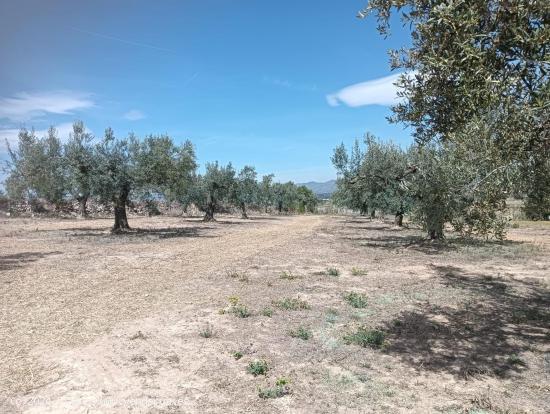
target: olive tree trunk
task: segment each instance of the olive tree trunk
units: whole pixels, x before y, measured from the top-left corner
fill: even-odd
[[[87,206],[88,196],[81,196],[77,198],[79,205],[79,217],[81,218],[85,218],[88,216],[87,211]]]
[[[249,218],[246,211],[246,206],[244,202],[242,203],[241,204],[241,218],[244,219],[249,219]]]
[[[116,233],[125,231],[130,229],[128,222],[126,210],[126,206],[128,201],[128,191],[123,191],[115,200],[114,206],[115,220],[112,232]]]
[[[444,238],[443,227],[443,225],[437,225],[439,224],[432,226],[428,229],[428,234],[430,239],[433,240],[440,240]]]
[[[205,214],[203,218],[203,221],[207,222],[211,221],[215,221],[214,215],[215,211],[215,203],[214,199],[211,194],[208,194],[207,199]]]
[[[402,227],[403,225],[404,209],[403,204],[402,202],[398,210],[395,215],[395,219],[394,222],[396,226]]]
[[[404,226],[403,225],[403,214],[401,212],[397,212],[395,216],[394,223],[396,225],[400,227]]]

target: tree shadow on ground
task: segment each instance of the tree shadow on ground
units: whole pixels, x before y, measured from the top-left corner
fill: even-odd
[[[525,243],[518,241],[506,240],[502,241],[496,240],[483,240],[454,237],[450,237],[442,240],[429,240],[425,236],[415,235],[410,232],[403,234],[397,234],[387,235],[384,231],[380,232],[373,230],[374,234],[368,237],[362,236],[355,237],[347,236],[342,238],[353,241],[364,247],[370,247],[387,250],[407,249],[423,253],[427,255],[435,255],[458,250],[462,248],[469,247],[489,248],[507,246],[518,246]]]
[[[426,304],[420,310],[401,313],[399,317],[385,327],[389,340],[388,353],[397,356],[403,361],[419,370],[450,374],[460,378],[482,375],[505,377],[528,368],[520,355],[538,345],[548,345],[550,338],[550,291],[535,283],[516,280],[502,280],[481,274],[467,274],[459,268],[450,266],[433,266],[439,273],[444,285],[455,290],[451,294],[457,297],[466,295],[470,299],[455,305],[439,305]]]
[[[390,251],[406,249],[412,250],[429,255],[435,255],[450,251],[457,250],[457,246],[453,244],[442,241],[432,241],[420,236],[407,234],[397,235],[388,235],[383,233],[378,237],[367,237],[363,236],[355,237],[344,237],[344,239],[353,241],[364,247],[371,247]]]
[[[53,251],[51,252],[25,252],[13,254],[5,255],[0,255],[0,271],[2,271],[24,267],[26,264],[31,263],[48,256],[63,253],[59,251]]]
[[[88,227],[76,228],[68,228],[60,229],[60,231],[68,232],[68,235],[72,237],[104,238],[121,240],[138,239],[156,239],[179,238],[201,237],[212,238],[217,236],[213,234],[207,234],[207,231],[216,228],[211,226],[200,226],[198,227],[176,227],[154,228],[135,228],[117,233],[113,233],[104,228],[92,228]]]

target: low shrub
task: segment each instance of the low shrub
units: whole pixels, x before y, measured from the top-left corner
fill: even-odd
[[[360,327],[356,332],[346,335],[343,338],[346,344],[356,344],[363,347],[380,348],[383,346],[385,339],[385,333],[379,330]]]
[[[266,374],[268,370],[268,365],[267,361],[263,360],[257,360],[250,362],[247,368],[247,371],[254,376],[262,375],[266,375]]]
[[[355,292],[351,292],[344,295],[344,298],[352,307],[357,308],[364,308],[366,307],[368,303],[367,298],[364,294],[362,294]]]
[[[310,307],[308,303],[301,299],[297,298],[284,298],[284,299],[274,302],[274,305],[278,307],[279,308],[286,310],[305,310],[310,309]]]
[[[330,276],[336,277],[340,275],[340,273],[338,269],[336,268],[331,268],[333,267],[326,269],[326,274]]]
[[[303,340],[308,340],[310,339],[312,335],[311,331],[306,328],[302,326],[301,326],[297,328],[297,329],[289,331],[289,335],[294,338],[299,338]]]

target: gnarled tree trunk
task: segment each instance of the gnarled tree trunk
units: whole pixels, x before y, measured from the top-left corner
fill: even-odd
[[[241,213],[242,211],[241,218],[244,219],[249,219],[249,218],[246,211],[246,207],[245,203],[241,203]]]
[[[428,228],[428,234],[430,239],[433,240],[440,240],[444,238],[443,229],[443,225],[435,225]]]
[[[402,227],[403,223],[404,211],[403,203],[401,203],[401,204],[398,211],[396,213],[394,222],[396,226]]]
[[[113,227],[111,231],[115,233],[124,231],[130,229],[128,222],[126,211],[126,207],[128,200],[128,191],[124,190],[120,194],[115,200],[114,207],[115,218],[115,222]]]
[[[370,218],[373,219],[375,218],[375,214],[376,210],[374,209],[372,209],[370,214]]]
[[[394,223],[396,225],[400,227],[402,227],[403,223],[403,214],[401,212],[397,212],[395,216]]]
[[[215,205],[214,198],[210,195],[212,194],[208,194],[207,199],[205,214],[203,218],[203,221],[207,222],[211,221],[215,221],[214,215],[215,211]]]
[[[79,196],[77,199],[77,200],[79,204],[79,217],[82,218],[86,218],[87,216],[87,204],[88,196]]]

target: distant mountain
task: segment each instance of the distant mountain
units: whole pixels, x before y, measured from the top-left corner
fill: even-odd
[[[315,193],[318,197],[323,198],[329,198],[336,189],[336,180],[330,180],[325,182],[317,182],[313,181],[299,184],[304,186],[308,188]]]

